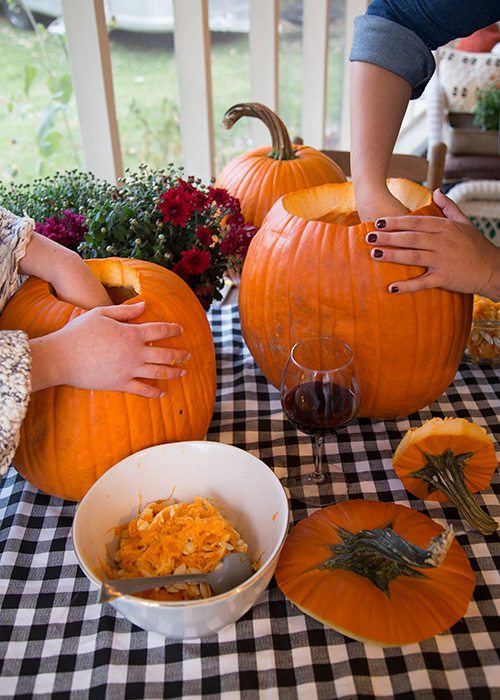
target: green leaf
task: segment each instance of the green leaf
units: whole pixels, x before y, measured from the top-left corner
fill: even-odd
[[[59,132],[55,130],[45,133],[42,138],[40,135],[37,139],[38,147],[41,154],[46,157],[52,155],[59,147],[63,139],[63,135]]]
[[[24,96],[28,97],[31,86],[36,78],[37,72],[36,67],[30,64],[26,64],[24,70]]]
[[[70,101],[73,91],[71,78],[69,74],[66,73],[60,76],[55,76],[51,75],[48,80],[47,83],[54,99],[66,105]]]

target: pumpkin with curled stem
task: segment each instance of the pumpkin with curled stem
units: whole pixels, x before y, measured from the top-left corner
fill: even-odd
[[[452,528],[444,529],[425,515],[401,505],[359,499],[346,501],[317,510],[310,516],[300,521],[289,533],[279,557],[275,574],[278,585],[286,597],[305,613],[351,638],[384,646],[399,646],[422,641],[442,632],[454,624],[466,613],[474,588],[474,575],[465,553],[454,539]]]
[[[223,122],[228,130],[242,117],[252,117],[261,120],[269,130],[272,143],[271,147],[261,147],[233,158],[222,170],[216,180],[216,186],[226,189],[239,200],[244,218],[258,228],[276,200],[288,192],[329,182],[344,182],[346,178],[340,167],[326,155],[311,147],[292,143],[285,124],[270,108],[258,103],[240,103],[233,106],[226,111]]]
[[[164,397],[152,399],[123,392],[86,390],[65,386],[47,388],[33,394],[21,430],[20,441],[14,460],[15,467],[26,480],[46,493],[70,500],[80,500],[97,479],[113,465],[133,453],[157,444],[187,440],[204,439],[214,410],[216,383],[215,355],[211,330],[205,313],[197,297],[182,279],[167,269],[150,262],[116,258],[86,260],[95,276],[103,283],[116,303],[146,302],[145,311],[133,323],[164,321],[180,323],[185,331],[178,337],[155,341],[153,345],[186,349],[191,355],[186,376],[175,380],[153,380],[164,389]],[[32,338],[48,334],[61,328],[84,310],[57,299],[48,283],[36,278],[29,278],[9,301],[0,318],[0,329],[13,328],[23,330]]]
[[[361,394],[359,416],[388,419],[405,416],[426,406],[437,398],[453,380],[464,351],[471,324],[472,296],[436,288],[405,294],[390,294],[387,289],[394,281],[408,279],[426,272],[420,267],[373,261],[365,236],[374,229],[374,222],[359,222],[352,182],[313,187],[285,195],[274,205],[250,245],[243,267],[239,297],[239,309],[243,336],[261,371],[270,383],[278,388],[290,348],[300,339],[325,335],[337,337],[352,347]],[[427,188],[406,179],[388,180],[391,191],[416,216],[444,216]]]
[[[393,458],[393,464],[395,472],[409,492],[422,499],[452,502],[467,521],[484,535],[491,535],[498,527],[498,523],[477,504],[471,495],[488,487],[498,464],[492,439],[483,427],[462,418],[442,418],[436,417],[424,422],[420,427],[409,429],[398,445]]]

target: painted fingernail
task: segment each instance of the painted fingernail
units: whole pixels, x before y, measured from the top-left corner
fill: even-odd
[[[399,287],[394,285],[395,286],[391,286],[389,291],[391,292],[389,293],[398,293],[399,291]]]
[[[377,240],[377,234],[375,233],[369,233],[367,237],[367,242],[371,243],[375,243]]]
[[[382,219],[378,219],[375,224],[377,228],[381,229],[386,227],[386,220]]]
[[[382,258],[383,256],[383,251],[379,249],[375,249],[373,252],[373,257],[376,258]]]

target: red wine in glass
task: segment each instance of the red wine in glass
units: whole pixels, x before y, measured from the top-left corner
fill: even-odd
[[[314,472],[285,478],[281,482],[289,488],[291,495],[305,502],[324,503],[327,496],[333,496],[331,474],[322,468],[322,454],[325,437],[336,433],[350,423],[355,416],[359,406],[360,395],[355,373],[353,353],[350,347],[339,339],[328,337],[319,337],[298,342],[293,347],[283,373],[281,388],[281,399],[284,412],[290,421],[298,430],[314,437],[315,441]],[[311,491],[310,486],[318,486],[318,493],[306,497]]]

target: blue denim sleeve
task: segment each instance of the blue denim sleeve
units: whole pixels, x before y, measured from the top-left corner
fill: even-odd
[[[355,18],[354,37],[350,55],[350,61],[361,61],[371,63],[391,71],[406,80],[412,87],[412,99],[419,97],[430,79],[435,69],[435,62],[431,52],[420,38],[412,31],[401,25],[382,17],[364,15]]]
[[[467,36],[480,29],[500,20],[500,0],[372,0],[367,11],[367,15],[381,17],[397,23],[413,31],[419,36],[429,49],[434,50],[454,39],[463,36]]]
[[[421,95],[435,68],[435,64],[431,51],[460,36],[467,36],[479,29],[500,20],[500,0],[373,0],[370,5],[366,14],[356,18],[350,60],[369,62],[387,69],[408,81],[412,87],[412,100]]]

